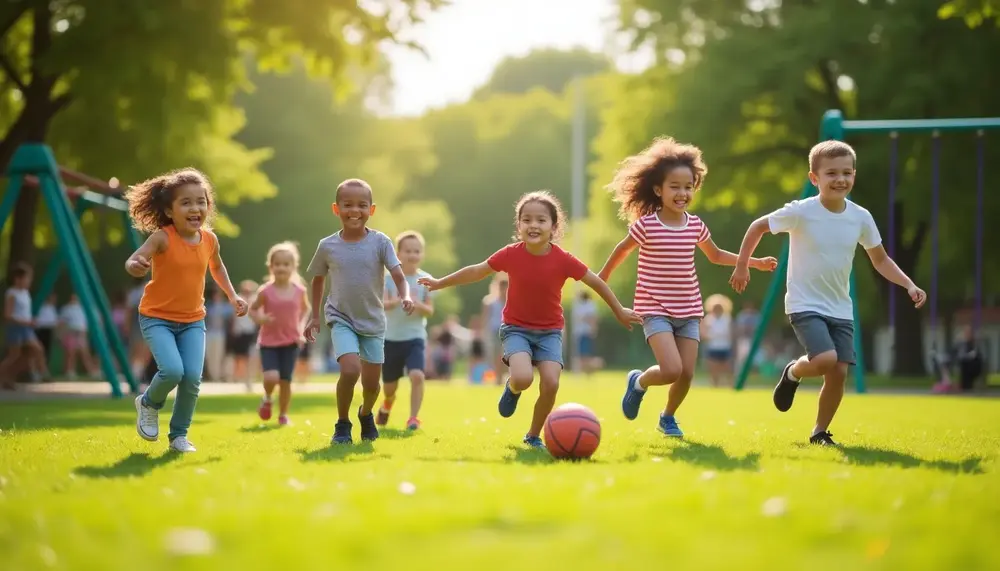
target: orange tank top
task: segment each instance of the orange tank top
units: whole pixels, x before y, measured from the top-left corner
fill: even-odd
[[[217,248],[215,234],[205,230],[199,230],[201,240],[196,244],[190,243],[181,238],[172,224],[162,228],[169,239],[165,250],[152,256],[151,263],[152,277],[145,287],[138,311],[142,315],[180,323],[192,323],[203,319],[206,315],[204,294],[206,281],[206,273],[211,259]]]

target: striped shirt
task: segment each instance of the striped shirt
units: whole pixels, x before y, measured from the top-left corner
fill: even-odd
[[[655,213],[638,218],[629,228],[629,234],[639,245],[638,270],[633,309],[641,316],[667,316],[680,319],[699,318],[705,314],[694,262],[694,251],[697,245],[711,237],[708,228],[698,216],[688,214],[685,225],[678,227],[668,226],[661,222]]]

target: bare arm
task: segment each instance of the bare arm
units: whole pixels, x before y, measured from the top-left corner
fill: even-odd
[[[913,281],[907,276],[889,256],[882,245],[877,246],[866,250],[873,266],[879,274],[889,281],[907,290],[916,307],[920,307],[926,302],[926,295],[924,291],[915,285]]]
[[[599,295],[613,311],[617,319],[624,325],[630,328],[630,323],[641,323],[641,320],[632,310],[624,308],[614,293],[605,281],[588,269],[581,281]]]
[[[248,314],[252,321],[253,321],[259,325],[269,322],[265,311],[266,307],[265,296],[261,295],[262,292],[265,286],[260,286],[257,291],[253,301],[248,310]]]
[[[741,268],[748,268],[752,259],[752,255],[764,234],[769,231],[769,224],[768,217],[764,216],[754,221],[749,227],[745,235],[740,248],[737,261],[735,265]]]
[[[311,308],[307,293],[303,290],[301,302],[302,319],[300,325],[303,331],[304,331],[308,324],[310,318]]]
[[[218,243],[218,238],[213,235],[216,245],[215,250],[209,263],[210,272],[214,281],[225,294],[230,301],[237,299],[238,297],[226,268],[221,257],[221,249]]]
[[[609,280],[611,275],[618,266],[630,255],[633,250],[639,246],[638,242],[629,234],[624,239],[620,241],[612,252],[597,276],[606,283]]]
[[[411,299],[409,285],[402,270],[402,266],[396,266],[390,270],[390,275],[392,278],[397,291],[399,295],[400,303]]]
[[[424,300],[414,300],[414,310],[420,315],[424,317],[431,317],[434,313],[434,307],[433,300],[428,292]]]
[[[442,289],[449,287],[468,284],[480,281],[496,272],[485,261],[478,264],[467,266],[445,277],[438,280],[431,278],[421,278],[421,283],[428,286],[431,291]]]
[[[135,277],[143,277],[148,273],[151,267],[151,258],[156,254],[165,251],[167,244],[167,237],[164,231],[158,230],[149,236],[143,244],[126,260],[125,267],[126,272]]]
[[[384,310],[391,310],[397,307],[401,304],[401,300],[398,295],[391,295],[388,288],[384,291],[383,300]]]
[[[13,295],[5,295],[4,317],[6,321],[13,321],[13,313],[15,302]]]
[[[320,275],[312,278],[310,285],[311,311],[311,320],[317,323],[321,320],[320,319],[319,311],[322,306],[322,301],[325,283],[325,276]]]

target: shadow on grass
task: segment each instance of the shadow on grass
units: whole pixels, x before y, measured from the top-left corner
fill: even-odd
[[[754,471],[759,470],[759,464],[760,454],[755,451],[744,456],[731,456],[721,447],[713,444],[701,443],[688,439],[677,439],[675,444],[668,449],[668,456],[671,460],[683,462],[696,466],[713,469],[717,471],[735,471],[739,470]],[[650,448],[658,452],[663,452],[659,445]]]
[[[379,430],[380,439],[395,440],[411,438],[416,435],[416,431],[407,429],[398,429],[394,428],[380,427]]]
[[[245,426],[238,428],[239,432],[246,433],[261,433],[268,432],[282,428],[281,425],[274,423],[271,424],[257,424],[250,426]]]
[[[89,478],[123,478],[144,476],[156,469],[170,464],[182,458],[183,454],[173,451],[168,451],[154,457],[147,453],[133,453],[111,465],[99,466],[82,466],[74,469],[72,473]],[[187,464],[191,465],[212,463],[220,461],[220,457],[210,457],[202,461]]]
[[[311,450],[307,449],[296,450],[302,462],[333,462],[342,461],[355,462],[389,458],[389,455],[382,453],[376,454],[374,446],[371,442],[364,441],[356,444],[332,444]]]
[[[958,461],[923,459],[913,455],[893,450],[879,448],[858,446],[837,446],[836,449],[841,452],[846,460],[852,464],[864,466],[892,466],[906,468],[925,468],[954,473],[980,474],[984,473],[981,465],[985,458],[978,456],[971,456]]]

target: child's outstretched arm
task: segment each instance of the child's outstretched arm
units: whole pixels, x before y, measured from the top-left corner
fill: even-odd
[[[209,269],[214,281],[223,291],[226,295],[234,309],[237,316],[242,316],[246,314],[249,308],[247,302],[240,297],[235,290],[221,256],[221,250],[218,242],[218,238],[212,235],[216,243],[215,250],[209,263]]]
[[[730,266],[736,266],[738,262],[738,255],[720,248],[715,244],[713,239],[709,237],[705,240],[697,244],[699,248],[710,262],[717,265]],[[748,267],[762,271],[773,271],[777,264],[777,260],[773,257],[757,258],[751,257],[748,263]]]
[[[478,264],[467,266],[441,279],[437,279],[430,277],[423,277],[418,279],[418,283],[427,287],[431,292],[449,287],[468,284],[480,281],[493,274],[496,271],[485,261]]]
[[[602,281],[607,282],[613,272],[630,254],[635,249],[640,245],[630,234],[620,241],[616,246],[602,268],[597,275]]]
[[[881,244],[874,247],[866,249],[873,266],[879,274],[889,281],[905,289],[917,308],[923,307],[927,297],[925,292],[920,288],[916,286],[912,280],[908,277],[888,255],[883,246]]]
[[[764,234],[769,231],[769,216],[764,216],[754,221],[749,227],[745,235],[735,264],[735,268],[729,281],[730,284],[736,292],[741,293],[744,291],[750,279],[749,272],[750,263],[752,254]]]
[[[261,295],[261,294],[266,286],[262,285],[258,289],[252,303],[249,308],[248,313],[252,321],[259,325],[263,325],[273,320],[272,316],[266,313],[265,304],[265,296]]]
[[[152,256],[165,250],[167,243],[167,237],[164,231],[158,230],[151,234],[141,246],[126,260],[125,269],[128,274],[134,277],[140,278],[146,275],[151,269],[151,261]]]
[[[605,281],[588,269],[581,281],[589,287],[602,298],[613,311],[617,320],[627,328],[631,330],[631,324],[642,324],[642,318],[629,308],[624,308],[614,293]]]

